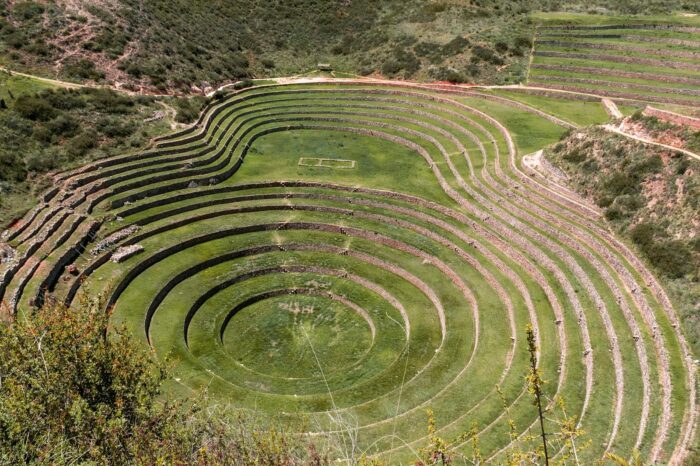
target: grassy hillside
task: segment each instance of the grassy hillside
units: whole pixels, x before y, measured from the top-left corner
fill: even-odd
[[[669,2],[632,1],[623,3],[601,0],[584,4],[542,0],[531,2],[480,0],[389,0],[378,2],[371,0],[303,0],[294,2],[245,0],[232,2],[119,0],[114,2],[42,2],[1,0],[0,8],[0,57],[6,64],[79,80],[106,81],[133,88],[194,91],[225,81],[251,76],[290,75],[307,71],[320,62],[329,62],[338,70],[360,74],[378,73],[391,77],[495,83],[518,82],[524,78],[533,30],[530,13],[537,10],[593,11],[599,13],[666,13],[683,8],[697,8],[691,3],[679,1]]]

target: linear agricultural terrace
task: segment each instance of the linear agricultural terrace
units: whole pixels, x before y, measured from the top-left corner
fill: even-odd
[[[592,94],[628,101],[661,103],[677,105],[696,106],[700,104],[700,22],[690,17],[686,22],[676,23],[663,20],[629,18],[621,17],[601,19],[591,16],[584,16],[571,21],[554,16],[543,20],[536,30],[532,62],[528,79],[529,86]]]

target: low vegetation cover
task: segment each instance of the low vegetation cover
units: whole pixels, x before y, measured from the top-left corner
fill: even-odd
[[[3,0],[0,4],[0,52],[4,62],[23,69],[33,69],[75,80],[106,81],[134,89],[197,91],[222,82],[256,76],[290,75],[314,69],[317,63],[330,63],[334,69],[365,75],[380,73],[386,77],[490,83],[520,82],[524,79],[532,41],[533,24],[529,14],[534,11],[578,11],[602,13],[650,14],[682,9],[697,10],[695,3],[676,0],[667,2],[595,0],[584,5],[554,0],[521,1],[391,0],[380,2],[369,0],[305,0],[293,2],[262,2],[251,0],[213,3],[204,1],[151,1],[121,0],[113,2],[45,2]]]
[[[369,457],[390,462],[438,464],[448,457],[470,462],[507,462],[515,458],[569,458],[574,448],[580,462],[592,463],[608,454],[638,451],[650,461],[678,462],[687,456],[694,427],[695,383],[691,355],[671,302],[646,265],[602,224],[595,210],[567,191],[534,178],[519,168],[519,155],[556,141],[572,124],[524,103],[477,90],[357,82],[252,86],[217,96],[194,127],[161,139],[146,151],[112,157],[54,174],[46,199],[3,234],[2,296],[8,317],[21,319],[53,300],[69,305],[82,295],[106,297],[100,309],[111,310],[110,324],[125,327],[136,343],[173,367],[162,388],[167,397],[185,399],[207,389],[206,407],[224,405],[234,412],[255,412],[264,419],[278,416],[288,435],[308,434],[331,461],[360,462]],[[299,164],[302,157],[338,162],[314,165]],[[544,412],[542,422],[532,404],[533,394]],[[426,432],[426,409],[433,412]],[[531,322],[529,339],[521,332]]]
[[[697,388],[695,355],[700,351],[700,164],[692,156],[700,147],[696,74],[700,28],[693,3],[644,1],[610,2],[421,1],[173,2],[0,1],[0,65],[72,81],[68,82],[0,71],[0,281],[0,464],[360,464],[596,464],[600,462],[697,463]],[[528,81],[529,86],[454,86],[463,82],[508,84]],[[639,143],[640,137],[675,146],[678,151]]]
[[[132,96],[104,88],[88,88],[72,89],[60,88],[34,80],[0,71],[0,224],[4,225],[20,216],[37,202],[37,196],[51,185],[45,174],[50,171],[63,170],[89,161],[145,148],[154,136],[171,130],[172,113],[178,123],[190,123],[196,119],[206,99],[202,97],[160,100],[147,96]],[[169,102],[176,108],[170,109]]]
[[[163,398],[163,381],[167,375],[166,367],[137,345],[125,329],[110,326],[108,313],[95,303],[84,302],[72,309],[59,305],[47,306],[8,325],[0,323],[0,465],[32,464],[149,464],[245,465],[250,464],[284,465],[301,464],[321,466],[329,463],[312,445],[278,431],[255,429],[251,420],[202,409],[205,392],[182,402]]]
[[[549,150],[547,156],[567,173],[573,186],[603,209],[606,219],[635,245],[642,254],[666,280],[678,303],[692,344],[697,352],[700,348],[697,319],[700,312],[700,171],[700,163],[687,155],[670,150],[646,145],[621,136],[608,133],[602,129],[590,129],[585,131],[576,131]],[[645,127],[650,134],[672,130],[673,134],[693,135],[689,130],[636,114],[630,120]]]

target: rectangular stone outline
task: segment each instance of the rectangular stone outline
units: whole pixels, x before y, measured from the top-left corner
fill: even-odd
[[[298,162],[298,166],[315,167],[333,168],[344,169],[353,169],[356,165],[356,161],[347,159],[317,158],[313,157],[301,157]],[[341,165],[344,163],[349,163],[350,165],[345,165]]]

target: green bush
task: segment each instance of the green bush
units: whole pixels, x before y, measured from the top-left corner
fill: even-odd
[[[79,123],[71,116],[65,114],[61,114],[47,123],[46,122],[46,127],[53,136],[66,137],[70,137],[76,134],[79,128]]]
[[[442,47],[441,52],[442,57],[449,57],[461,53],[465,48],[469,46],[470,42],[465,38],[461,36],[457,36]]]
[[[207,101],[205,97],[198,96],[198,97],[176,99],[176,107],[177,111],[176,116],[176,121],[183,123],[190,123],[196,120]]]
[[[93,130],[88,130],[82,132],[71,139],[67,145],[67,150],[70,157],[75,158],[83,156],[91,149],[97,146],[98,135]]]
[[[254,81],[250,80],[243,80],[234,84],[233,87],[236,90],[238,90],[254,86]]]
[[[107,117],[103,117],[96,122],[96,126],[99,131],[106,136],[111,137],[124,137],[132,135],[136,129],[136,125],[132,122],[124,122],[117,118]]]
[[[47,121],[54,117],[57,113],[51,104],[44,99],[34,96],[20,96],[15,102],[13,107],[15,111],[25,118],[35,121]]]
[[[213,410],[204,413],[197,400],[168,401],[162,397],[164,383],[168,377],[165,367],[133,340],[124,327],[110,327],[109,314],[98,304],[85,304],[71,310],[59,305],[46,307],[24,315],[10,324],[0,321],[0,375],[0,464],[136,464],[196,464],[201,466],[229,464],[308,465],[327,466],[330,461],[314,447],[277,429],[267,432],[244,417]]]
[[[104,72],[96,70],[94,62],[87,59],[80,59],[80,60],[65,65],[63,71],[70,77],[84,79],[89,79],[97,81],[104,78]]]
[[[12,12],[14,16],[20,18],[24,20],[29,20],[33,19],[42,15],[46,8],[41,4],[31,1],[25,2],[20,2],[15,5]]]

